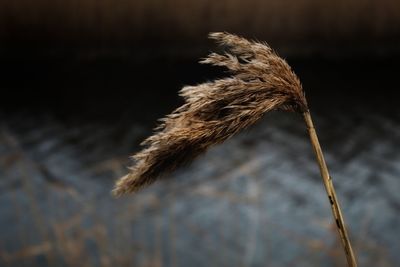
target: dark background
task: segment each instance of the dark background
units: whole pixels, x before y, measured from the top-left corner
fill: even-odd
[[[182,103],[176,93],[183,85],[199,83],[226,75],[222,69],[197,64],[198,60],[218,47],[206,38],[209,31],[226,31],[267,42],[288,61],[302,81],[344,213],[360,266],[397,266],[399,261],[400,212],[400,115],[399,111],[400,3],[394,0],[373,1],[361,0],[319,1],[315,0],[251,1],[124,0],[20,1],[2,0],[0,7],[0,266],[344,266],[345,262],[314,157],[300,115],[272,111],[259,123],[225,143],[212,149],[193,163],[137,194],[117,200],[109,196],[114,180],[126,173],[130,155],[140,149],[139,142],[151,133],[156,121]]]

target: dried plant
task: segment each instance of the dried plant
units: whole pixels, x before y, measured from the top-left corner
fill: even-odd
[[[331,207],[346,255],[349,266],[356,266],[356,262],[333,186],[311,118],[301,83],[288,64],[273,51],[267,44],[248,40],[228,33],[211,33],[210,37],[226,48],[227,52],[223,54],[212,53],[200,63],[226,67],[232,73],[230,77],[194,86],[187,86],[180,91],[180,95],[185,99],[185,104],[163,119],[161,125],[156,128],[156,133],[142,143],[146,148],[132,157],[137,162],[131,169],[130,173],[118,180],[113,192],[116,196],[136,191],[144,186],[153,182],[166,173],[172,171],[190,161],[211,146],[223,142],[241,130],[257,122],[266,112],[276,109],[301,113],[304,118],[317,159]]]
[[[184,87],[180,92],[186,103],[162,120],[162,124],[156,128],[157,132],[142,143],[146,148],[132,157],[137,162],[131,169],[130,173],[117,182],[114,192],[117,195],[135,191],[147,184],[151,183],[164,174],[188,162],[211,146],[224,141],[236,133],[259,120],[265,112],[278,108],[286,110],[302,112],[308,109],[300,82],[287,63],[265,44],[250,41],[232,34],[224,33],[211,33],[210,37],[227,48],[228,52],[223,55],[212,53],[200,63],[225,66],[234,76],[194,86]]]

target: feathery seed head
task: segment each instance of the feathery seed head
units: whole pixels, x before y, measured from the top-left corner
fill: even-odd
[[[218,32],[209,34],[210,38],[215,40],[227,49],[227,53],[223,54],[212,53],[199,63],[226,67],[233,76],[194,86],[186,86],[179,93],[184,98],[185,103],[163,119],[161,124],[155,129],[156,133],[145,140],[142,144],[145,148],[132,157],[136,162],[128,174],[118,180],[113,191],[115,195],[133,192],[154,181],[165,173],[172,171],[190,161],[211,146],[222,142],[241,130],[255,123],[262,117],[264,113],[276,109],[298,112],[303,112],[308,109],[301,83],[288,64],[281,58],[266,44],[247,40],[241,37],[227,33]]]

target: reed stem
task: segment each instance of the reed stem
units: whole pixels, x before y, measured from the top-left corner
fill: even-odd
[[[357,263],[355,257],[349,238],[345,225],[343,217],[336,195],[331,176],[329,174],[328,170],[318,139],[312,120],[310,112],[306,110],[303,115],[308,131],[313,148],[316,156],[320,171],[325,187],[329,200],[334,218],[336,222],[336,226],[340,236],[342,244],[343,245],[349,267],[356,267]]]

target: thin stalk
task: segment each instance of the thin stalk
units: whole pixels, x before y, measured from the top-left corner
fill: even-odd
[[[308,111],[303,113],[303,116],[305,121],[313,148],[316,156],[320,171],[331,206],[332,211],[341,240],[347,258],[348,266],[352,267],[356,267],[357,265],[355,257],[349,238],[345,225],[343,217],[336,195],[331,176],[329,174],[328,170],[318,139],[311,117],[310,112]]]

